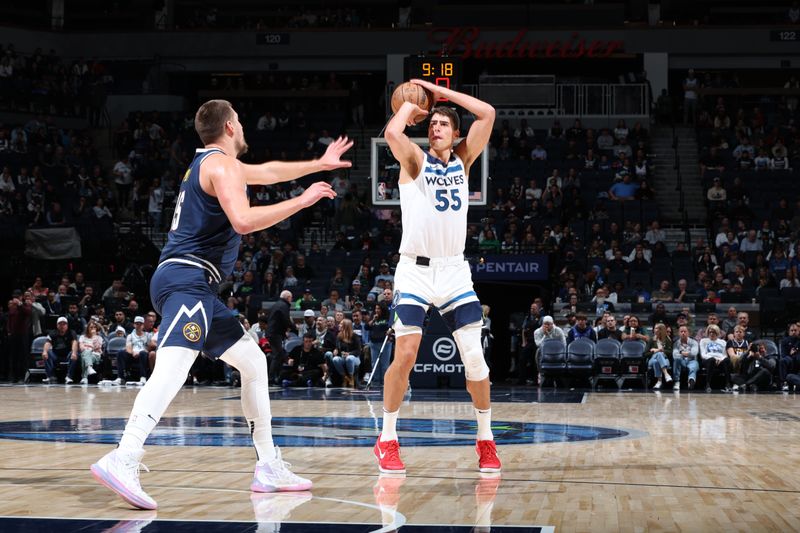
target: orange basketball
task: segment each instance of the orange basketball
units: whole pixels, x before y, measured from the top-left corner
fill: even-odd
[[[433,105],[433,96],[428,90],[416,84],[409,82],[404,82],[396,87],[392,95],[391,102],[392,111],[396,114],[403,102],[407,101],[417,105],[424,110],[430,111]]]

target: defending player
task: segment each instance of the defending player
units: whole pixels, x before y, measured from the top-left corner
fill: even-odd
[[[182,181],[167,242],[151,282],[151,297],[154,307],[163,317],[156,365],[151,377],[138,395],[118,448],[107,454],[91,467],[94,477],[132,505],[144,509],[156,509],[157,504],[139,485],[139,470],[145,441],[181,387],[200,350],[207,357],[220,359],[239,370],[242,379],[241,400],[258,458],[251,490],[258,492],[309,490],[313,483],[292,473],[273,444],[266,361],[259,347],[217,297],[218,284],[230,275],[239,250],[240,235],[263,230],[324,198],[337,196],[328,183],[316,182],[298,197],[268,206],[250,207],[246,185],[264,185],[288,181],[315,172],[351,166],[339,159],[353,144],[344,137],[332,142],[321,159],[301,162],[272,161],[259,165],[242,164],[237,158],[248,150],[241,123],[230,102],[212,99],[201,106],[195,115],[195,128],[205,147],[197,152]]]
[[[483,472],[499,472],[501,467],[491,430],[489,369],[484,360],[481,342],[482,309],[473,287],[469,265],[463,257],[466,235],[468,200],[468,171],[488,142],[494,122],[495,112],[492,106],[473,97],[420,80],[410,80],[432,92],[434,99],[445,98],[474,114],[476,118],[464,140],[454,147],[459,135],[459,116],[448,107],[433,107],[428,129],[429,151],[425,152],[404,134],[405,126],[414,124],[429,113],[414,104],[405,101],[386,127],[385,137],[401,168],[399,184],[403,230],[400,248],[401,258],[396,270],[394,302],[396,316],[393,327],[396,336],[395,357],[385,376],[383,428],[374,449],[382,473],[405,473],[405,467],[400,457],[396,425],[399,409],[421,340],[423,320],[429,307],[435,306],[450,327],[464,365],[467,389],[472,397],[478,424],[476,449],[479,457],[479,469]]]

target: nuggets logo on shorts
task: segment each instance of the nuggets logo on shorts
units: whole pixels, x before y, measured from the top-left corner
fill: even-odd
[[[196,342],[200,340],[202,331],[200,327],[197,323],[193,322],[188,322],[183,328],[183,334],[186,339],[192,342]]]

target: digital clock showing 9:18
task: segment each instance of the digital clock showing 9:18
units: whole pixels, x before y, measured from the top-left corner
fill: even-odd
[[[461,66],[460,58],[456,57],[438,56],[412,56],[407,58],[406,65],[406,69],[407,79],[420,78],[440,86],[446,87],[451,89],[458,90]]]
[[[770,30],[770,41],[787,42],[795,42],[800,41],[800,30]]]

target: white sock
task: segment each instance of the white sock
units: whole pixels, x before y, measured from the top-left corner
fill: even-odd
[[[250,428],[251,434],[259,461],[270,461],[276,458],[276,454],[271,429],[271,411],[268,386],[268,371],[265,357],[250,335],[246,334],[219,358],[238,370],[241,376],[241,400],[243,412]]]
[[[142,449],[144,443],[183,384],[181,377],[187,374],[197,356],[198,351],[180,347],[165,347],[159,350],[159,357],[151,377],[137,395],[130,417],[119,444],[119,449],[127,451],[138,451]]]
[[[399,413],[399,409],[393,412],[387,412],[384,408],[383,413],[383,421],[380,441],[383,442],[394,440],[398,440],[396,429],[396,424]]]
[[[493,440],[493,435],[491,429],[491,408],[485,410],[481,410],[474,408],[478,425],[477,440]]]

